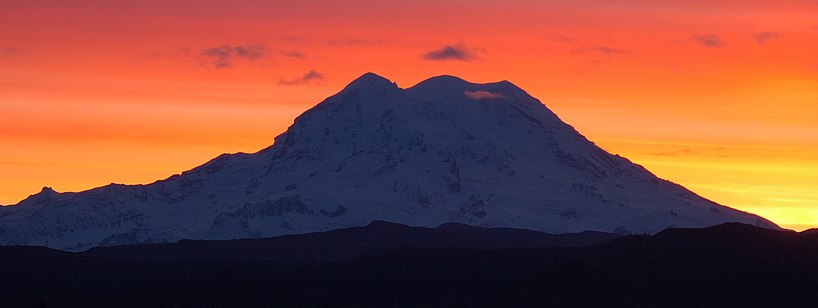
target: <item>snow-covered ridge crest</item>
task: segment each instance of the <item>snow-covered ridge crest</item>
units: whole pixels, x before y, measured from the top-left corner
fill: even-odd
[[[276,137],[273,145],[256,153],[223,154],[194,169],[148,185],[110,185],[81,192],[61,194],[47,188],[11,207],[0,208],[0,245],[42,245],[69,250],[81,250],[96,246],[175,241],[181,239],[224,239],[265,237],[366,225],[376,219],[411,225],[433,227],[449,221],[489,227],[514,227],[557,233],[591,230],[623,233],[659,231],[669,227],[703,227],[732,221],[772,228],[779,228],[763,218],[713,203],[678,185],[660,179],[627,159],[608,153],[594,145],[537,100],[508,81],[476,85],[453,76],[435,76],[405,90],[379,75],[368,73],[296,118],[289,130]]]

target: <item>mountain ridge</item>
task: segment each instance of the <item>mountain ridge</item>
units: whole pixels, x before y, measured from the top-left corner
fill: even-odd
[[[348,260],[369,254],[408,250],[447,248],[486,250],[550,247],[586,247],[606,243],[621,236],[614,234],[588,231],[566,234],[551,234],[521,229],[499,228],[483,228],[450,222],[434,228],[415,227],[384,221],[376,220],[364,226],[312,233],[284,235],[270,238],[219,240],[183,240],[173,243],[116,246],[112,247],[95,247],[77,254],[88,257],[123,260],[149,260],[166,262],[175,261],[217,261],[230,260],[259,261],[285,263],[318,263],[343,260]]]

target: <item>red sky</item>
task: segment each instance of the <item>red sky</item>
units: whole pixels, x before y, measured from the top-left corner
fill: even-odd
[[[48,185],[59,191],[75,191],[111,183],[148,183],[195,166],[223,152],[253,152],[267,146],[291,123],[293,118],[366,71],[375,72],[406,87],[434,75],[452,74],[474,82],[509,80],[528,91],[594,142],[720,203],[762,215],[786,227],[804,229],[818,224],[818,1],[579,1],[304,1],[38,1],[0,1],[0,204],[12,204]]]

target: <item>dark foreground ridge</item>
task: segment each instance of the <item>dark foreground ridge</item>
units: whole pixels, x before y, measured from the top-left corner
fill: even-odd
[[[84,256],[123,260],[179,261],[206,261],[210,260],[223,261],[267,261],[285,263],[311,263],[352,259],[367,254],[416,249],[455,248],[486,250],[545,247],[579,247],[596,245],[621,237],[615,234],[591,231],[567,234],[552,234],[528,230],[507,228],[483,228],[456,223],[446,223],[436,228],[413,227],[384,221],[373,221],[367,226],[304,234],[282,236],[263,239],[248,239],[217,241],[195,240],[184,240],[171,244],[156,244],[102,247],[93,248],[80,254]]]
[[[769,230],[735,223],[700,229],[669,229],[654,235],[626,236],[611,240],[614,235],[580,233],[570,240],[548,238],[548,234],[512,229],[487,229],[451,224],[432,229],[377,222],[365,227],[260,240],[208,241],[184,241],[177,244],[100,248],[81,253],[70,253],[38,247],[0,247],[0,307],[32,307],[42,301],[50,307],[242,307],[321,306],[736,306],[809,306],[818,301],[818,233]],[[525,245],[530,248],[499,249]],[[362,245],[369,248],[353,248],[347,245]],[[287,251],[272,252],[276,246]],[[596,240],[600,245],[584,246]],[[318,245],[308,252],[304,247]]]

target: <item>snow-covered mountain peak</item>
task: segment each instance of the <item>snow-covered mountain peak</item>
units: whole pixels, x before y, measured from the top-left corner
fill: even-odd
[[[383,77],[373,73],[368,72],[355,79],[346,86],[339,94],[343,94],[349,92],[359,91],[374,92],[377,94],[378,91],[392,91],[399,90],[397,84]]]
[[[54,189],[48,186],[44,186],[38,194],[44,194],[48,195],[55,194],[59,194]]]
[[[33,204],[40,203],[44,203],[56,198],[61,195],[61,194],[50,187],[44,186],[41,191],[35,194],[31,195],[22,201],[21,203]]]
[[[507,81],[477,85],[453,76],[435,76],[405,90],[379,76],[368,72],[295,119],[294,123],[269,147],[254,154],[223,154],[194,169],[148,185],[110,185],[78,193],[59,194],[48,189],[0,212],[0,244],[47,245],[61,249],[80,250],[95,246],[172,241],[183,239],[222,239],[263,237],[367,225],[375,219],[431,228],[450,221],[488,227],[515,227],[561,234],[589,230],[623,233],[654,232],[670,227],[700,227],[735,221],[773,228],[778,226],[757,216],[718,205],[672,183],[660,179],[636,164],[600,149],[559,118],[534,97]]]
[[[459,89],[464,89],[468,87],[478,86],[479,84],[472,83],[456,76],[448,75],[439,75],[424,80],[409,88],[424,92]]]
[[[516,87],[507,82],[501,82],[481,84],[473,83],[464,80],[458,77],[447,75],[443,75],[427,79],[405,90],[410,97],[418,99],[452,103],[473,100],[505,100],[511,98],[518,98],[521,93],[513,93]]]

